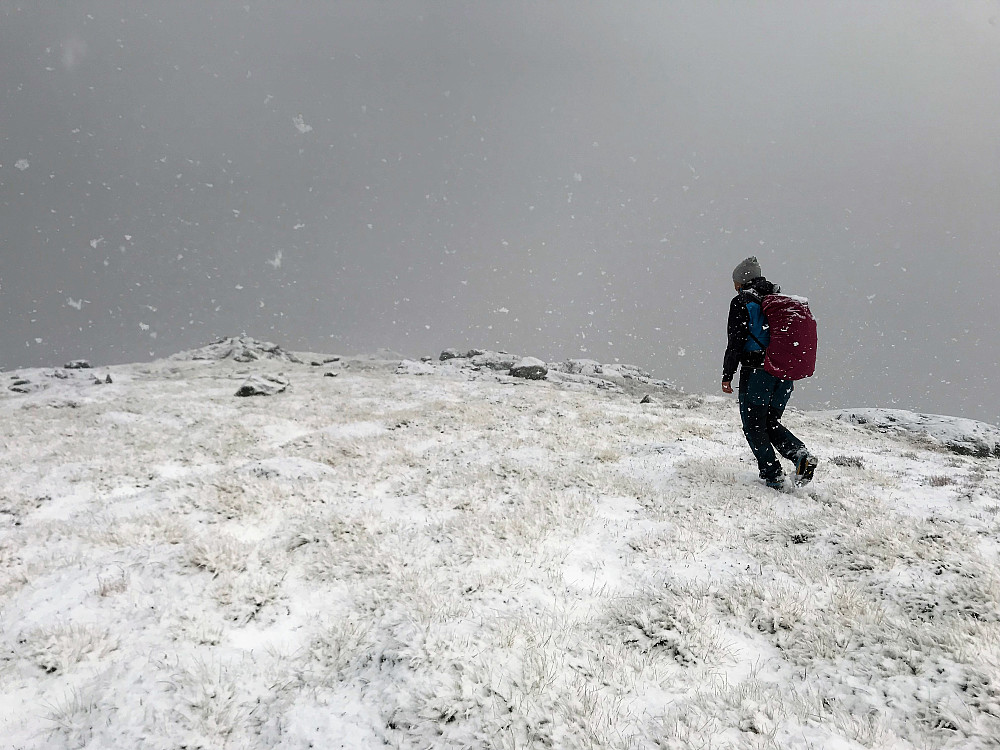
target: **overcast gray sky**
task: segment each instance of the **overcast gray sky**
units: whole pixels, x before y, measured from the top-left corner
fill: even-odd
[[[355,1],[239,2],[80,0],[73,2],[0,2],[0,367],[56,365],[81,356],[106,364],[152,359],[241,331],[295,349],[350,353],[389,348],[410,356],[435,355],[448,346],[496,348],[553,360],[580,357],[637,364],[694,392],[718,392],[733,266],[752,253],[783,290],[809,297],[820,324],[819,375],[798,386],[793,406],[890,406],[1000,421],[1000,389],[994,382],[1000,351],[1000,58],[1000,2],[563,2]]]

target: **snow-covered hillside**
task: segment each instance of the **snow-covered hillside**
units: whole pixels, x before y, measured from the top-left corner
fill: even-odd
[[[0,746],[16,748],[988,748],[1000,735],[1000,460],[962,454],[914,432],[884,433],[830,414],[789,413],[786,421],[823,461],[808,489],[780,495],[759,484],[732,399],[685,394],[632,368],[579,361],[547,366],[543,380],[510,376],[520,359],[492,352],[454,352],[427,362],[285,353],[247,340],[233,340],[145,365],[6,372],[0,412]],[[239,398],[234,394],[252,378],[275,385],[270,396]]]

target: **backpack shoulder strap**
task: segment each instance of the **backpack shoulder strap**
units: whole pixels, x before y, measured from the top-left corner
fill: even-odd
[[[757,304],[761,309],[761,314],[763,314],[763,308],[762,301],[754,295],[744,295],[743,298],[745,308],[749,303]],[[759,346],[762,351],[768,348],[753,334],[751,322],[752,321],[748,320],[747,331],[749,337]]]
[[[762,350],[766,350],[767,348],[753,333],[752,331],[748,330],[749,337],[753,339]]]

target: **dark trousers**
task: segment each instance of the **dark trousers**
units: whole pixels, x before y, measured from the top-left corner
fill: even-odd
[[[743,432],[758,463],[760,477],[766,481],[775,480],[784,473],[774,451],[793,461],[806,446],[779,422],[793,390],[793,382],[779,379],[760,368],[741,372],[738,396]]]

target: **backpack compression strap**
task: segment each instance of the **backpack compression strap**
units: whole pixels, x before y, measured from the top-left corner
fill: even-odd
[[[749,337],[753,339],[756,344],[761,347],[761,351],[766,351],[767,347],[754,335],[752,331],[748,327],[748,332]]]

